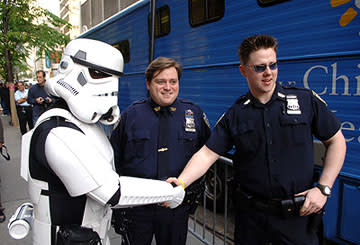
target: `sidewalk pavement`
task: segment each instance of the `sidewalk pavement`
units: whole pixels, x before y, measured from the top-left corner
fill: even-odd
[[[31,233],[25,238],[21,240],[15,240],[10,237],[7,226],[9,219],[18,207],[23,203],[30,201],[26,181],[20,177],[20,167],[21,145],[21,135],[19,127],[14,127],[9,124],[10,118],[9,116],[0,115],[4,128],[5,145],[6,145],[11,158],[8,162],[0,155],[0,174],[1,182],[0,187],[1,201],[4,208],[5,208],[4,212],[6,216],[6,221],[0,224],[0,244],[5,245],[31,245]],[[120,245],[120,236],[115,233],[113,229],[111,229],[110,233],[111,245]],[[192,245],[199,245],[203,244],[189,232],[188,233],[187,244]],[[157,244],[153,240],[152,245]]]

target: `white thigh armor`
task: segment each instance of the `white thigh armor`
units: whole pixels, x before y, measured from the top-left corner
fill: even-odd
[[[168,202],[170,207],[174,208],[182,202],[184,195],[184,191],[181,186],[175,188],[170,184],[163,181],[143,179],[130,177],[119,177],[114,170],[113,161],[113,150],[101,126],[97,124],[88,124],[80,121],[65,109],[54,108],[41,115],[35,128],[23,136],[21,174],[28,182],[30,197],[33,204],[33,244],[49,245],[54,244],[57,230],[64,225],[75,224],[90,228],[100,236],[103,244],[109,244],[107,233],[110,227],[111,217],[111,207],[127,207],[148,204]]]

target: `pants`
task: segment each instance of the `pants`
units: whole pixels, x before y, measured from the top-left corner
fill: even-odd
[[[3,109],[3,114],[6,115],[10,114],[9,106],[8,102],[5,102],[7,101],[2,99],[1,101],[1,105]]]
[[[21,134],[23,135],[24,134],[28,131],[27,128],[27,124],[28,126],[30,131],[34,126],[32,118],[33,117],[32,112],[32,107],[27,107],[17,106],[17,113],[19,121]]]
[[[248,210],[244,211],[238,211],[236,216],[235,225],[235,245],[268,245],[272,244],[281,245],[289,244],[296,245],[301,245],[305,244],[310,245],[318,245],[318,238],[316,233],[309,230],[309,216],[299,217],[301,216],[284,218],[282,217],[273,215],[254,210]]]
[[[128,231],[129,240],[131,245],[150,245],[155,234],[156,245],[185,245],[186,243],[188,224],[188,205],[183,205],[175,209],[171,209],[156,205],[146,206],[126,209],[126,216],[129,220]],[[116,225],[116,220],[117,210],[114,210],[115,220],[115,227]]]

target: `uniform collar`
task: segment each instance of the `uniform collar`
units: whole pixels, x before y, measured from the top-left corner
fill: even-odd
[[[276,100],[285,100],[285,96],[282,86],[278,83],[276,83],[276,86],[274,91],[272,95],[270,100],[266,103],[269,104],[270,104]]]
[[[250,91],[242,98],[242,100],[241,104],[244,106],[250,105],[251,104],[259,107],[263,107],[270,104],[274,101],[277,100],[281,100],[285,101],[286,94],[285,96],[284,90],[280,84],[276,83],[276,86],[271,98],[265,105],[259,102],[259,100],[252,95]]]
[[[154,112],[158,115],[159,115],[160,111],[163,110],[167,111],[172,115],[177,110],[178,104],[178,100],[176,99],[171,105],[166,107],[162,107],[160,106],[156,103],[150,98],[147,99],[149,100],[147,100],[151,107]]]
[[[280,84],[277,84],[275,91],[273,95],[274,99],[283,100],[281,101],[286,101],[286,94],[283,88]]]

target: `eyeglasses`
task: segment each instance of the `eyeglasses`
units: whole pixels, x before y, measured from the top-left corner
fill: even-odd
[[[259,73],[261,73],[265,71],[267,67],[268,66],[272,70],[276,70],[278,67],[278,62],[276,62],[269,64],[269,65],[264,64],[260,65],[245,65],[251,67],[252,67],[254,71],[254,72]]]

